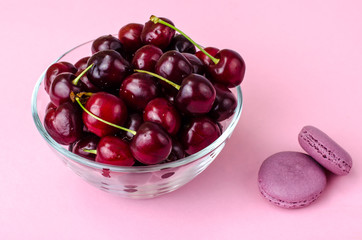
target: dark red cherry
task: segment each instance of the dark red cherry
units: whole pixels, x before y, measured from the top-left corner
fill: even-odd
[[[127,108],[122,99],[119,98],[111,94],[104,92],[98,92],[91,95],[91,96],[87,101],[85,108],[90,112],[96,116],[104,120],[117,125],[122,126],[127,119]],[[100,137],[108,135],[114,134],[120,130],[103,122],[95,118],[86,112],[84,110],[83,115],[83,121],[89,131],[95,134]]]
[[[129,146],[127,142],[117,137],[113,136],[105,136],[99,141],[97,149],[97,153],[95,161],[101,163],[119,166],[130,166],[134,165],[135,161],[131,153]]]
[[[129,63],[117,52],[113,50],[103,50],[105,51],[100,51],[94,54],[88,61],[88,66],[95,64],[91,68],[87,73],[88,79],[95,85],[100,88],[104,90],[117,89],[119,88],[124,78],[131,73],[131,67]]]
[[[131,23],[124,26],[120,29],[118,33],[118,37],[120,41],[123,45],[125,50],[130,53],[134,53],[137,49],[144,45],[143,44],[141,40],[141,33],[143,29],[143,24],[133,23]]]
[[[187,59],[191,63],[193,70],[192,72],[197,74],[202,75],[205,73],[205,67],[202,61],[197,57],[193,54],[187,53],[182,53]]]
[[[157,123],[163,127],[168,133],[172,135],[176,135],[181,125],[181,118],[178,112],[174,106],[164,98],[156,98],[152,100],[146,105],[143,115],[143,120]]]
[[[234,95],[227,87],[221,84],[217,83],[213,85],[216,91],[216,98],[213,106],[209,114],[210,117],[217,121],[222,121],[228,118],[233,115],[235,108],[236,110],[237,102],[236,98]]]
[[[208,72],[210,75],[212,81],[222,84],[230,88],[238,86],[242,81],[244,77],[245,73],[245,63],[242,57],[236,52],[232,50],[227,49],[223,49],[218,52],[215,56],[219,60],[217,64],[212,63],[208,67]]]
[[[81,113],[79,109],[73,103],[69,102],[64,102],[66,103],[61,104],[58,108],[50,107],[46,113],[44,121],[44,126],[46,130],[53,139],[60,144],[64,145],[68,145],[74,142],[80,138],[82,134],[83,124],[82,125]]]
[[[170,154],[166,160],[161,163],[166,163],[175,161],[183,158],[186,157],[186,154],[184,150],[183,151],[183,147],[179,141],[174,138],[172,140],[172,149]]]
[[[72,92],[77,93],[81,92],[83,88],[82,87],[83,84],[79,81],[77,85],[74,85],[72,81],[77,77],[74,74],[70,73],[61,73],[54,79],[50,87],[49,91],[49,95],[50,99],[55,106],[59,106],[61,104],[65,102],[71,101],[70,98],[70,93]]]
[[[155,67],[155,73],[177,84],[180,84],[185,77],[192,73],[193,69],[191,64],[180,52],[173,50],[165,53],[164,53],[158,61]],[[167,86],[164,83],[163,86]]]
[[[84,86],[83,87],[85,92],[96,92],[101,91],[101,89],[90,82],[87,76],[87,74],[84,74],[80,79]],[[78,70],[75,75],[77,76],[81,74],[87,67],[88,66],[87,63],[90,57],[83,57],[75,63],[75,65]]]
[[[196,50],[195,46],[185,37],[182,35],[178,34],[173,37],[170,44],[168,48],[168,50],[175,50],[182,53],[186,52],[187,53],[195,54]]]
[[[50,110],[56,110],[57,106],[56,106],[51,102],[49,102],[46,107],[45,113],[46,113]]]
[[[152,164],[156,164],[161,162],[167,158],[170,153],[172,149],[172,141],[170,137],[166,131],[162,127],[155,123],[151,122],[144,122],[140,127],[130,143],[130,148],[133,156],[140,162],[148,165]]]
[[[221,134],[219,126],[213,121],[209,118],[205,117],[201,117],[197,118],[193,118],[190,122],[185,128],[181,130],[180,135],[181,142],[183,146],[186,153],[190,155],[195,153],[207,147],[218,138]]]
[[[210,64],[214,62],[206,55],[201,51],[198,51],[195,53],[196,57],[197,57],[203,62],[206,67],[210,65]],[[215,57],[219,50],[218,48],[211,47],[207,47],[203,49],[212,56]]]
[[[156,24],[150,20],[150,21],[146,22],[142,31],[141,35],[141,39],[144,44],[151,44],[156,46],[162,49],[166,49],[169,45],[176,31],[167,26],[158,23]],[[174,25],[169,19],[165,18],[159,18],[166,22],[172,25]]]
[[[94,40],[92,44],[91,49],[92,54],[93,54],[100,51],[107,50],[112,50],[116,51],[122,55],[124,54],[124,49],[123,45],[118,38],[115,37],[111,35],[103,35],[105,36],[101,36]]]
[[[153,80],[152,76],[144,73],[134,73],[126,78],[122,83],[120,87],[119,95],[126,103],[129,107],[138,111],[143,110],[149,101],[155,98],[159,95],[159,91],[157,87],[156,81]]]
[[[51,84],[55,78],[55,77],[61,73],[65,73],[66,72],[75,74],[77,71],[76,67],[72,64],[68,62],[58,62],[53,64],[47,69],[47,70],[44,77],[44,87],[47,93],[49,93],[49,89]]]
[[[206,78],[200,75],[196,74],[191,74],[183,80],[175,99],[175,104],[178,109],[182,112],[189,115],[197,115],[204,114],[208,113],[211,109],[215,100],[216,96],[216,92],[211,82]]]
[[[136,51],[132,60],[132,64],[133,68],[138,69],[144,70],[151,71],[153,72],[156,64],[159,59],[162,55],[163,53],[161,49],[153,45],[145,45]]]
[[[144,121],[143,120],[142,114],[135,112],[130,114],[129,113],[127,121],[124,125],[125,128],[132,130],[137,132],[137,131],[141,125]],[[121,134],[122,139],[123,139],[129,142],[130,141],[131,141],[134,135],[132,133],[124,131],[121,131],[120,136]]]
[[[92,153],[86,152],[83,150],[92,150],[97,148],[98,143],[100,139],[99,137],[93,134],[89,133],[87,134],[86,134],[80,139],[76,141],[70,145],[68,150],[80,156],[94,161],[96,156],[96,155]]]

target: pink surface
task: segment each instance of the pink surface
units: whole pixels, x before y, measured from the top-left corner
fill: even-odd
[[[277,0],[273,1],[180,1],[173,3],[166,1],[74,1],[18,1],[2,0],[0,4],[1,77],[2,89],[0,96],[1,111],[0,166],[0,239],[292,239],[362,239],[362,146],[362,103],[361,99],[362,81],[362,2],[357,0],[333,1],[314,0],[298,1]],[[130,22],[144,23],[151,14],[169,18],[202,45],[236,49],[244,58],[247,65],[246,77],[242,87],[244,95],[244,107],[240,122],[228,144],[216,160],[197,178],[177,191],[152,200],[127,200],[103,192],[88,185],[56,159],[34,126],[30,112],[30,99],[33,87],[43,70],[63,52],[78,44],[104,34],[115,33],[123,25]],[[355,163],[349,175],[341,177],[330,176],[326,190],[318,200],[309,207],[297,210],[286,210],[271,205],[261,197],[257,187],[257,172],[263,160],[272,154],[281,151],[302,151],[298,144],[297,134],[304,125],[315,125],[332,137],[350,153]]]

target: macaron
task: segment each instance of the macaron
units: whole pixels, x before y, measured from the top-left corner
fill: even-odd
[[[320,164],[328,170],[333,173],[337,175],[345,175],[349,173],[352,166],[352,159],[348,152],[346,151],[326,134],[317,128],[312,126],[303,127],[298,136],[298,140],[301,147],[312,157]]]
[[[261,165],[258,175],[258,184],[260,192],[267,200],[276,205],[285,208],[301,208],[309,205],[317,199],[323,191],[325,189],[327,181],[324,169],[312,158],[306,154],[299,152],[286,151],[277,153],[267,158]]]

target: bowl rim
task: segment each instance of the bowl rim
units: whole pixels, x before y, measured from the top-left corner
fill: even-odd
[[[172,162],[145,166],[118,166],[100,163],[86,159],[73,153],[55,141],[48,133],[45,129],[38,115],[37,100],[39,89],[43,81],[47,68],[41,75],[37,81],[32,93],[31,104],[32,116],[35,124],[39,132],[49,145],[62,155],[80,164],[101,170],[105,169],[116,172],[124,172],[128,173],[143,172],[150,172],[157,171],[169,168],[179,167],[190,163],[200,158],[213,151],[227,139],[231,135],[239,120],[241,115],[243,103],[243,97],[240,85],[236,86],[237,97],[237,106],[233,116],[229,125],[221,135],[215,141],[205,148],[198,152],[184,158]],[[69,53],[82,46],[94,41],[95,40],[90,40],[70,49],[55,60],[52,64],[56,63]]]

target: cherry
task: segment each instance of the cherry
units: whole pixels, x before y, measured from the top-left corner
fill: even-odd
[[[162,55],[163,53],[161,49],[153,45],[145,45],[136,51],[132,60],[132,65],[135,69],[139,69],[149,71],[154,71],[155,66],[157,62]]]
[[[225,86],[221,84],[217,83],[214,86],[214,87],[216,91],[216,98],[213,106],[210,112],[209,111],[209,116],[216,120],[217,122],[222,121],[232,116],[237,105],[237,100],[232,92]]]
[[[175,104],[179,110],[187,114],[195,115],[204,114],[210,111],[212,107],[216,97],[216,92],[213,86],[208,79],[200,75],[196,74],[191,74],[183,80],[179,91],[175,99]]]
[[[44,126],[46,130],[53,139],[60,144],[64,145],[68,145],[74,142],[80,138],[82,134],[82,130],[83,126],[81,117],[81,113],[77,107],[73,103],[69,102],[65,102],[55,109],[53,105],[49,105],[48,111],[46,113],[44,120]]]
[[[65,73],[66,72],[75,74],[77,71],[76,67],[72,64],[68,62],[58,62],[53,64],[47,69],[47,70],[44,77],[44,87],[47,93],[49,93],[49,89],[52,82],[54,81],[55,77],[61,73]]]
[[[232,50],[228,49],[223,49],[218,52],[215,57],[219,59],[217,63],[209,65],[208,72],[211,76],[212,80],[218,83],[220,83],[230,88],[238,86],[242,81],[244,77],[245,73],[245,63],[241,56],[236,52]]]
[[[182,35],[178,34],[173,37],[170,44],[168,48],[168,50],[175,50],[182,53],[186,52],[187,53],[195,54],[196,50],[194,45],[185,37]]]
[[[229,49],[225,49],[221,50],[217,53],[215,57],[212,56],[206,51],[198,44],[177,28],[173,25],[166,22],[161,19],[151,15],[150,20],[156,24],[162,24],[171,28],[183,35],[201,51],[211,59],[212,61],[208,67],[208,73],[212,76],[212,80],[219,83],[223,84],[228,87],[235,87],[241,83],[244,77],[245,71],[245,63],[241,56],[236,52]]]
[[[155,73],[177,84],[180,84],[184,78],[190,74],[193,70],[193,68],[191,64],[184,55],[183,56],[180,52],[173,50],[172,50],[163,54],[158,61],[155,67]]]
[[[131,153],[130,148],[127,142],[117,137],[113,136],[104,136],[99,142],[97,148],[95,161],[101,163],[114,165],[121,166],[130,166],[134,165],[135,161]],[[89,151],[94,153],[96,152]]]
[[[90,82],[86,74],[84,74],[80,79],[80,80],[83,84],[84,91],[89,92],[97,92],[102,90],[96,86],[92,83]],[[75,75],[77,76],[79,75],[87,68],[88,64],[87,64],[90,57],[83,57],[74,64],[76,65],[74,65],[78,70]]]
[[[196,74],[191,74],[182,80],[181,86],[161,76],[154,73],[141,70],[134,70],[137,72],[142,72],[158,78],[163,81],[172,86],[178,90],[178,92],[175,98],[174,102],[177,108],[183,113],[189,115],[200,115],[205,114],[210,111],[212,107],[216,97],[216,92],[211,82],[206,78],[200,75]]]
[[[96,149],[99,141],[100,139],[99,137],[93,134],[90,133],[85,135],[80,139],[79,139],[71,144],[68,149],[70,151],[80,156],[94,161],[95,159],[95,155],[89,152],[87,152],[87,150],[94,149]]]
[[[205,71],[205,67],[202,61],[197,57],[193,54],[187,53],[182,53],[182,54],[191,64],[193,69],[192,72],[200,75],[204,75]]]
[[[195,153],[207,147],[218,138],[221,134],[219,126],[213,121],[209,118],[205,117],[200,117],[196,118],[193,118],[190,122],[185,128],[181,130],[180,135],[180,140],[183,146],[186,153],[190,155]]]
[[[149,101],[155,98],[159,95],[159,91],[157,87],[156,83],[150,75],[143,73],[135,73],[125,78],[120,87],[119,96],[126,102],[127,106],[137,110],[143,110]]]
[[[127,119],[127,108],[122,99],[119,98],[111,94],[104,92],[98,92],[91,95],[87,101],[85,106],[83,110],[87,110],[93,114],[92,116],[85,111],[83,113],[83,121],[89,131],[95,134],[100,137],[108,135],[114,134],[119,130],[114,127],[99,120],[102,119],[116,125],[123,125]],[[98,118],[93,117],[94,114]]]
[[[120,29],[118,33],[118,37],[120,41],[123,45],[125,50],[128,52],[133,53],[143,45],[142,41],[141,40],[141,33],[143,29],[143,24],[133,23],[131,23],[124,26]]]
[[[49,102],[46,107],[45,113],[46,113],[50,110],[56,110],[57,106],[56,106],[51,102]]]
[[[70,98],[70,94],[71,92],[78,93],[82,91],[81,85],[80,83],[77,87],[73,81],[77,78],[74,74],[70,73],[61,73],[55,78],[50,87],[49,94],[50,99],[52,103],[56,106],[60,106],[59,105],[65,102],[71,101]]]
[[[151,122],[144,122],[139,128],[136,134],[130,143],[130,148],[133,156],[140,162],[149,165],[153,164],[157,164],[161,162],[166,159],[171,152],[172,148],[172,141],[168,134],[162,127],[155,123]]]
[[[103,90],[115,89],[119,88],[123,80],[131,71],[131,67],[129,63],[117,52],[113,50],[105,50],[95,53],[88,61],[88,66],[93,65],[93,67],[87,72],[87,76],[90,81],[95,85]]]
[[[177,140],[174,138],[172,138],[172,149],[170,155],[167,157],[168,158],[161,163],[167,163],[175,161],[182,158],[186,157],[186,154],[181,143]]]
[[[135,131],[137,131],[142,123],[144,122],[143,119],[142,115],[139,113],[136,112],[134,113],[129,114],[128,119],[124,126],[126,128]],[[122,137],[123,135],[123,139],[129,142],[130,141],[131,141],[134,135],[128,131],[124,133],[124,131],[121,132],[125,134],[121,134]]]
[[[168,133],[172,135],[176,135],[181,125],[181,118],[178,112],[174,106],[165,99],[163,98],[156,98],[152,100],[146,105],[143,115],[143,120],[146,121],[154,122],[160,124]]]
[[[195,54],[195,56],[201,60],[206,67],[213,63],[212,62],[211,58],[205,54],[204,53],[203,51],[197,51]],[[220,50],[218,48],[212,47],[207,47],[203,49],[205,51],[211,55],[211,56],[215,57],[216,55]]]
[[[144,27],[141,34],[141,39],[144,44],[151,44],[156,46],[162,49],[166,49],[169,45],[175,33],[175,30],[169,27],[162,24],[155,24],[150,19],[149,21],[145,23]],[[159,18],[171,25],[174,25],[169,19],[165,18]]]
[[[118,38],[114,37],[111,35],[106,35],[99,37],[93,41],[91,48],[91,50],[92,54],[93,54],[100,51],[107,50],[114,50],[121,54],[122,56],[124,53],[124,49],[123,45]]]

